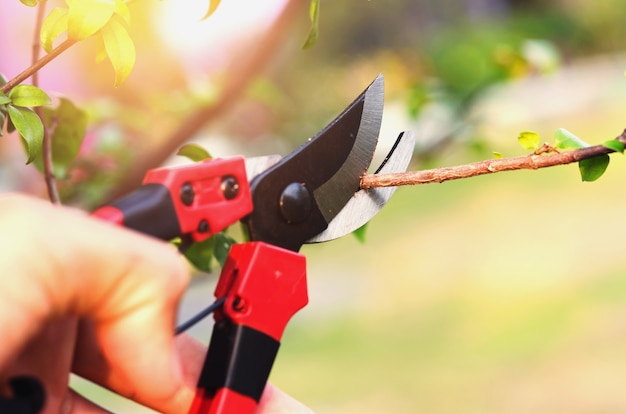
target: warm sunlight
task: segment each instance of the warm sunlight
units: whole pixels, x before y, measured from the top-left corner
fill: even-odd
[[[210,18],[201,21],[208,8],[208,1],[188,0],[167,0],[160,5],[157,24],[166,46],[172,49],[188,66],[198,70],[223,68],[228,62],[228,57],[232,55],[232,48],[242,41],[267,27],[275,18],[285,3],[285,0],[266,0],[262,1],[236,0],[222,1],[215,13]]]

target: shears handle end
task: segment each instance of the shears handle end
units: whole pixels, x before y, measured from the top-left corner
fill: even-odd
[[[215,291],[216,297],[225,297],[224,305],[215,315],[215,323],[208,351],[198,384],[196,397],[189,414],[224,414],[228,413],[249,414],[254,412],[264,389],[280,345],[280,340],[287,324],[293,315],[308,303],[306,280],[306,261],[303,255],[262,242],[252,242],[233,245]]]

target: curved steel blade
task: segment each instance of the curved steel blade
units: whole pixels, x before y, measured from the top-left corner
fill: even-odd
[[[387,187],[358,191],[335,218],[330,222],[328,228],[313,238],[309,239],[306,243],[315,243],[329,241],[343,236],[361,227],[375,216],[390,199],[397,187]],[[412,156],[415,144],[415,138],[413,133],[409,131],[401,133],[388,155],[376,172],[381,174],[402,172],[406,171]]]
[[[383,110],[384,80],[380,74],[367,89],[333,121],[314,137],[275,165],[257,176],[251,183],[254,210],[245,220],[251,240],[265,241],[274,245],[297,251],[306,240],[323,231],[359,188],[360,178],[366,171],[371,163],[376,146]]]

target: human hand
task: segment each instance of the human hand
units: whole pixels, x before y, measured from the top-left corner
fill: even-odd
[[[100,222],[76,211],[17,195],[0,195],[0,325],[4,334],[0,350],[0,387],[12,377],[19,375],[31,375],[43,382],[47,398],[44,413],[78,414],[106,412],[67,388],[69,373],[73,372],[117,393],[163,413],[186,413],[192,401],[206,348],[188,336],[173,337],[175,314],[179,300],[188,283],[188,269],[180,255],[168,244]],[[296,413],[310,411],[269,385],[258,408],[263,413]]]

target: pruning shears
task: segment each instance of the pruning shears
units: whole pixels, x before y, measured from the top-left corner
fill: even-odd
[[[380,74],[353,103],[322,130],[284,158],[273,156],[251,158],[237,157],[213,159],[185,166],[159,168],[148,172],[142,185],[132,193],[94,212],[92,216],[165,240],[180,238],[186,243],[199,242],[239,221],[246,225],[249,241],[232,246],[215,289],[214,317],[215,323],[190,414],[253,413],[261,397],[280,345],[282,334],[291,317],[308,303],[305,256],[298,252],[303,244],[329,241],[358,229],[379,212],[393,194],[395,188],[360,190],[360,180],[370,167],[377,145],[383,109],[384,81]],[[408,165],[414,148],[414,136],[404,131],[375,173],[404,172]]]

